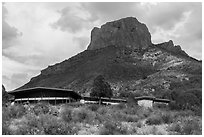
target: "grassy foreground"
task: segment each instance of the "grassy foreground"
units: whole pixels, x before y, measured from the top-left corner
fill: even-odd
[[[49,134],[54,135],[89,135],[93,134],[98,135],[126,135],[130,134],[147,135],[152,134],[161,135],[165,134],[166,135],[197,134],[202,134],[202,120],[201,116],[198,116],[193,112],[189,110],[181,111],[173,111],[168,108],[145,108],[134,105],[128,104],[123,104],[112,106],[100,106],[96,104],[87,104],[83,105],[78,103],[73,103],[69,104],[65,104],[56,106],[52,106],[47,104],[37,104],[28,106],[16,105],[2,108],[2,133],[8,135],[45,135]]]

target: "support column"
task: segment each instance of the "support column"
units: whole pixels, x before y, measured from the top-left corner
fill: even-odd
[[[56,96],[55,98],[55,106],[56,104]]]

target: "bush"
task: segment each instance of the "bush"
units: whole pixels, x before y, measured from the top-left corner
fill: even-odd
[[[126,108],[126,104],[125,103],[121,103],[115,106],[116,108],[116,109],[120,110]]]
[[[89,122],[87,123],[92,122],[93,122],[93,121],[95,117],[94,113],[93,112],[88,110],[84,108],[77,108],[73,109],[72,113],[72,117],[73,121],[78,122]]]
[[[112,121],[106,121],[103,126],[100,130],[100,133],[98,134],[103,135],[116,135],[127,134],[127,130],[121,128],[121,126],[119,124]]]
[[[4,122],[2,122],[2,135],[11,135],[11,131],[10,131],[8,123]]]
[[[137,122],[139,119],[140,118],[136,115],[123,114],[122,112],[117,112],[119,113],[115,113],[113,117],[115,119],[120,121],[133,122]]]
[[[170,131],[174,131],[178,133],[178,134],[187,135],[191,135],[202,134],[201,119],[200,122],[197,118],[193,117],[194,118],[190,117],[183,117],[179,119],[179,122],[173,123],[169,128]]]
[[[65,107],[80,107],[84,105],[85,104],[83,104],[79,102],[73,102],[66,104]]]
[[[99,107],[99,105],[97,104],[90,104],[89,106],[88,104],[88,109],[92,111],[97,111]]]
[[[184,121],[184,123],[181,133],[182,134],[188,135],[193,134],[201,134],[202,132],[202,130],[200,126],[198,121],[195,121],[191,119],[189,120]]]
[[[41,115],[40,119],[39,119],[42,124],[43,130],[44,130],[44,134],[57,135],[67,135],[72,134],[72,132],[71,125],[68,124],[63,122],[63,121],[58,120],[57,118],[49,115]]]
[[[100,108],[98,108],[97,112],[102,115],[105,115],[108,111],[108,107],[104,106],[100,106]]]
[[[22,106],[24,105],[18,105],[20,104],[8,107],[8,117],[11,118],[19,118],[23,116],[25,113],[26,115],[26,111],[24,107]]]
[[[173,117],[171,113],[168,113],[166,112],[162,114],[161,117],[163,121],[163,123],[168,124],[173,122]]]
[[[43,103],[39,103],[35,105],[33,109],[34,113],[37,115],[43,114],[47,114],[49,111],[49,109],[48,104]]]
[[[182,129],[180,125],[180,123],[173,123],[169,128],[170,131],[174,131],[178,133],[179,133],[183,130]]]
[[[153,115],[146,120],[146,124],[151,125],[158,125],[162,123],[163,121],[161,117],[157,115]]]
[[[72,119],[72,109],[74,108],[64,108],[60,114],[61,118],[66,122],[70,122]]]

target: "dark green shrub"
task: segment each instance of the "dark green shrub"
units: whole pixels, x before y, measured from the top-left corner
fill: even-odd
[[[64,108],[60,114],[61,118],[66,122],[70,122],[72,119],[72,109],[74,108]]]
[[[109,108],[105,106],[101,106],[97,111],[99,114],[104,115],[106,114]]]
[[[92,111],[97,111],[100,106],[97,104],[90,104],[89,106],[88,104],[88,109]]]
[[[37,115],[43,114],[47,114],[49,111],[49,109],[48,104],[43,103],[39,103],[35,105],[33,109],[34,113]]]
[[[11,118],[19,118],[23,116],[25,113],[26,115],[26,111],[24,107],[23,106],[23,105],[18,104],[13,106],[8,107],[8,116]]]
[[[169,130],[175,132],[179,133],[183,130],[182,129],[180,125],[182,123],[176,123],[172,124],[169,128]]]
[[[163,121],[163,123],[164,123],[168,124],[173,122],[173,115],[172,117],[171,113],[165,112],[167,113],[163,113],[161,116],[161,117]]]
[[[2,122],[2,135],[11,135],[12,134],[9,128],[9,124],[5,122]]]
[[[188,135],[197,134],[202,134],[202,130],[199,124],[199,122],[192,119],[190,120],[185,120],[183,126],[181,133],[182,134]]]
[[[143,125],[141,121],[140,121],[138,122],[137,122],[136,126],[139,128],[141,128]]]
[[[169,128],[170,132],[171,131],[177,132],[177,134],[186,135],[195,135],[199,134],[200,135],[202,134],[202,130],[201,121],[197,120],[199,119],[187,117],[181,117],[183,118],[179,119],[179,122],[173,123]]]
[[[117,112],[119,113],[115,113],[113,116],[114,119],[118,121],[122,121],[131,122],[136,122],[140,119],[139,118],[137,115],[133,115],[125,114],[121,112]]]
[[[65,123],[63,121],[56,119],[58,118],[50,115],[41,115],[39,120],[42,125],[44,133],[44,134],[55,135],[67,135],[72,134],[72,125]]]
[[[158,125],[162,123],[163,121],[161,117],[162,116],[157,115],[154,115],[150,116],[148,119],[147,117],[146,124],[151,125]]]
[[[116,108],[116,109],[120,110],[126,108],[126,104],[125,103],[121,103],[115,106]]]
[[[103,135],[118,135],[127,134],[127,130],[121,128],[119,124],[112,121],[105,121],[104,125],[103,126],[100,130],[100,133],[98,134]]]
[[[64,106],[69,107],[80,107],[84,105],[85,104],[83,104],[79,102],[72,102],[67,104]]]
[[[73,109],[72,113],[72,117],[73,121],[78,122],[89,122],[87,123],[92,122],[93,124],[93,121],[95,118],[94,112],[91,111],[84,108],[76,108],[74,109]]]

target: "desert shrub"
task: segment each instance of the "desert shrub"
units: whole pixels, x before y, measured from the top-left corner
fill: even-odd
[[[17,129],[11,134],[20,135],[49,135],[47,134],[54,135],[65,135],[74,134],[73,130],[71,129],[75,126],[73,124],[67,123],[62,120],[61,120],[54,116],[47,114],[42,114],[36,117],[36,115],[32,114],[28,114],[30,115],[25,115],[24,118],[16,123],[15,122],[15,126],[17,126]]]
[[[128,122],[137,122],[139,119],[140,118],[136,115],[125,115],[123,119]]]
[[[158,125],[162,123],[163,122],[162,118],[158,115],[154,115],[150,116],[148,119],[147,117],[146,124],[151,125]]]
[[[40,134],[37,132],[41,130],[39,130],[40,125],[39,127],[40,124],[37,119],[36,116],[30,115],[31,114],[27,114],[22,117],[14,120],[13,120],[11,124],[10,122],[11,127],[15,127],[10,129],[10,133],[8,134],[19,135],[29,135]]]
[[[7,135],[11,134],[10,130],[9,129],[10,119],[10,115],[7,107],[2,107],[2,135]]]
[[[127,134],[127,130],[121,128],[121,127],[118,123],[111,121],[105,121],[102,128],[100,129],[100,133],[98,134],[103,135],[116,135]]]
[[[97,111],[99,107],[99,105],[97,104],[90,104],[87,106],[89,110],[93,111]]]
[[[126,108],[122,111],[126,114],[128,114],[133,115],[138,114],[138,108],[134,107],[128,107]]]
[[[43,103],[39,103],[35,105],[33,109],[34,113],[37,115],[43,114],[47,114],[49,111],[49,109],[48,104]]]
[[[63,121],[57,119],[57,117],[55,117],[48,115],[41,115],[39,121],[40,119],[40,121],[42,124],[43,129],[44,133],[44,134],[57,135],[65,135],[72,134],[72,132],[71,125],[68,124],[63,122]]]
[[[105,106],[101,106],[97,111],[99,114],[104,115],[107,113],[109,108]]]
[[[199,111],[202,107],[202,89],[188,89],[184,90],[184,88],[180,88],[178,89],[176,88],[171,91],[170,92],[170,99],[174,101],[170,103],[169,106],[171,110],[191,110],[198,114],[199,116],[200,112],[199,114],[200,111]]]
[[[113,117],[114,119],[120,121],[132,122],[136,122],[140,119],[139,118],[137,115],[133,115],[125,114],[121,112],[117,112],[119,113],[115,113]]]
[[[120,110],[126,108],[126,104],[125,103],[121,103],[115,106],[116,108],[116,109]]]
[[[8,111],[7,111],[9,119],[10,118],[19,118],[23,116],[25,113],[26,115],[26,111],[24,107],[22,106],[24,105],[16,104],[18,105],[10,106],[8,107]]]
[[[180,108],[180,107],[175,101],[171,101],[169,104],[169,109],[172,110],[179,110]]]
[[[168,124],[173,122],[173,117],[171,113],[166,113],[168,112],[164,113],[161,115],[161,117],[163,121],[163,123],[164,123]]]
[[[2,135],[11,135],[11,131],[10,131],[8,126],[6,125],[2,125]]]
[[[178,134],[187,135],[191,135],[202,134],[202,129],[201,120],[197,119],[199,118],[193,117],[179,117],[181,118],[177,118],[177,122],[173,123],[168,129],[171,131],[173,131],[177,133]]]
[[[64,106],[71,107],[80,107],[84,105],[85,104],[83,104],[79,102],[72,102],[67,104]]]
[[[50,106],[49,110],[49,114],[54,116],[58,116],[59,115],[59,111],[56,107],[52,106]]]
[[[95,118],[96,122],[100,123],[98,124],[104,123],[104,121],[106,121],[110,119],[110,117],[106,115],[102,115],[98,113],[95,113]]]
[[[184,121],[183,127],[181,133],[182,134],[188,135],[193,134],[201,134],[202,132],[202,130],[199,124],[199,122],[192,119],[188,119]]]
[[[61,118],[66,122],[70,122],[72,119],[72,109],[74,108],[64,108],[60,114]]]
[[[182,129],[180,125],[180,123],[176,122],[178,123],[173,123],[169,128],[169,130],[175,132],[179,133],[183,130]]]
[[[73,121],[78,122],[89,122],[87,123],[92,122],[93,122],[93,121],[95,117],[94,112],[91,111],[81,107],[82,108],[77,108],[73,109],[72,113],[72,117]]]
[[[195,115],[193,111],[189,110],[181,110],[179,111],[175,111],[175,115],[174,113],[175,117],[180,117],[193,116]]]
[[[2,122],[6,122],[10,120],[10,109],[6,107],[2,107]]]
[[[137,127],[140,128],[144,125],[143,124],[141,121],[138,121],[136,124]]]

